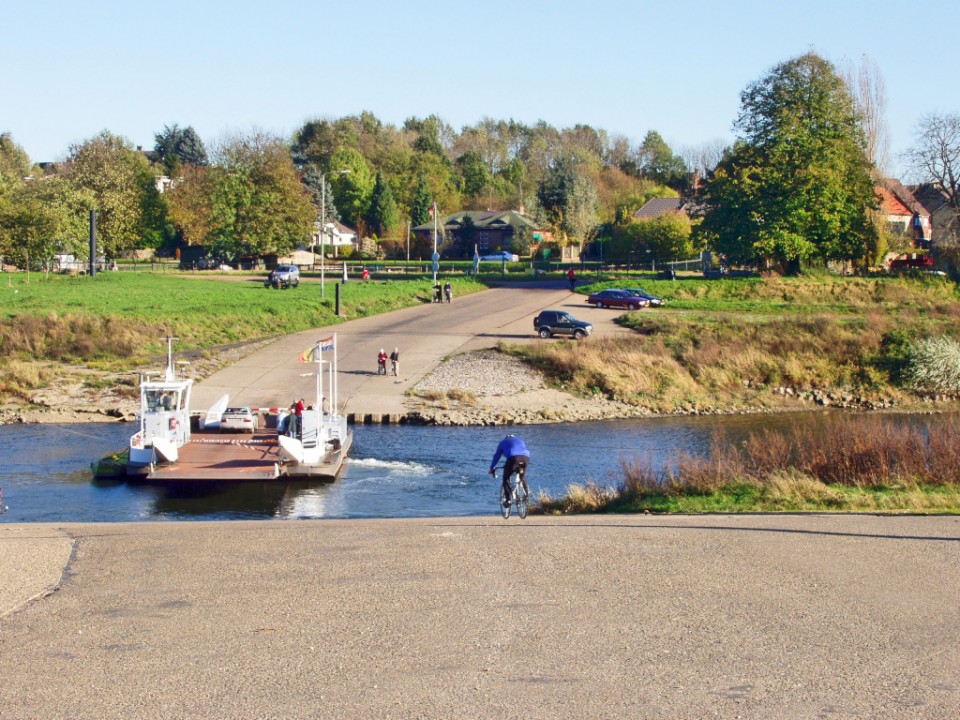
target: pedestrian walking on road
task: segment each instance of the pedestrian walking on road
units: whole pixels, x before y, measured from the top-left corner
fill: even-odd
[[[387,375],[386,365],[387,355],[382,347],[379,352],[377,357],[378,363],[378,375]]]
[[[391,360],[392,370],[392,376],[398,376],[399,368],[399,353],[398,348],[395,347],[389,358]]]
[[[575,288],[575,270],[571,267],[568,271],[567,275],[569,283],[570,291],[573,292]]]
[[[452,286],[448,278],[444,285],[444,292],[447,304],[452,302]]]

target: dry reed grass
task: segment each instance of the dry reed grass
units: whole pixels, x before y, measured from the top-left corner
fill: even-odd
[[[148,345],[155,342],[162,332],[156,327],[134,319],[111,316],[73,315],[61,315],[51,313],[45,316],[27,315],[17,315],[0,323],[0,352],[8,357],[17,356],[70,362],[108,357],[130,358],[144,353]]]
[[[47,386],[56,379],[56,374],[49,368],[39,363],[9,359],[0,366],[0,396],[4,395],[18,398],[29,401],[32,391]]]
[[[813,511],[818,510],[957,511],[960,505],[960,415],[937,417],[923,425],[907,424],[876,416],[854,417],[842,415],[829,419],[822,428],[806,426],[785,433],[769,431],[754,433],[736,447],[715,434],[709,451],[704,457],[685,453],[675,458],[671,468],[655,467],[650,457],[621,457],[621,479],[616,488],[601,488],[592,483],[569,486],[566,497],[549,500],[549,512],[594,512],[608,509],[645,507],[650,500],[719,496],[736,489],[741,497],[746,487],[754,505],[751,509],[737,506],[728,509]]]
[[[475,405],[477,401],[477,397],[476,393],[470,390],[458,388],[451,388],[446,391],[446,396],[448,399],[468,405]]]
[[[672,411],[681,405],[724,406],[777,404],[771,396],[761,396],[764,387],[785,386],[800,390],[840,390],[866,397],[892,389],[905,362],[902,348],[909,338],[930,328],[929,318],[916,320],[917,325],[904,324],[883,309],[865,308],[862,315],[821,314],[806,316],[787,315],[755,316],[703,315],[631,314],[623,320],[637,332],[629,337],[599,338],[583,343],[557,343],[510,349],[539,367],[558,384],[585,395],[600,393],[607,397],[659,411]],[[858,283],[858,297],[867,298],[876,290],[872,280]],[[775,280],[781,294],[794,287]],[[824,283],[824,294],[835,290],[833,283]]]

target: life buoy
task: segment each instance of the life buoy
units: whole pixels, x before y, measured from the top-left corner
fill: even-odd
[[[176,431],[178,427],[178,423],[176,418],[172,417],[169,420],[169,430],[172,431]]]

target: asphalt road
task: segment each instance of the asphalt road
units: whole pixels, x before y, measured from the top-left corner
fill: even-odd
[[[565,309],[594,324],[598,335],[625,332],[612,322],[621,312],[587,307],[584,296],[571,293],[559,282],[531,286],[497,288],[455,298],[451,304],[427,304],[286,336],[209,377],[194,388],[192,407],[198,410],[209,407],[226,392],[234,404],[262,407],[288,407],[294,399],[302,397],[308,401],[315,396],[315,378],[302,376],[312,368],[298,362],[297,355],[319,339],[336,332],[338,339],[339,403],[342,413],[404,413],[404,393],[444,358],[452,354],[494,346],[500,341],[517,343],[542,342],[533,332],[533,317],[545,308]],[[377,376],[376,355],[381,347],[389,354],[397,346],[401,358],[399,378]]]
[[[488,518],[387,521],[332,521],[0,526],[0,550],[23,552],[69,560],[58,590],[0,618],[0,719],[119,718],[890,718],[960,718],[960,518],[850,516],[607,517],[510,519]],[[0,580],[10,582],[4,561],[0,561]]]

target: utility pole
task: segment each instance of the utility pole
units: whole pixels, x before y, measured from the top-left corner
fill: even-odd
[[[321,185],[322,189],[321,196],[321,226],[320,230],[321,250],[321,299],[325,298],[325,257],[324,242],[326,230],[325,215],[325,205],[326,173],[321,173]],[[350,173],[350,169],[338,170],[338,175],[344,175]]]
[[[438,217],[437,219],[438,211],[436,201],[433,204],[433,218],[434,222],[433,241],[432,270],[433,268],[433,285],[437,286],[437,278],[439,267],[439,255],[437,249],[438,230],[437,232]]]

